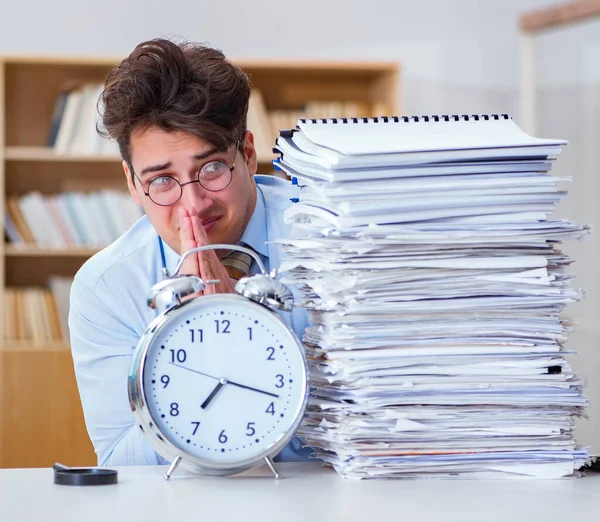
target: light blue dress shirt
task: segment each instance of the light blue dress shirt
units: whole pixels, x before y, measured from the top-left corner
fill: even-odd
[[[148,219],[144,216],[118,240],[88,260],[77,273],[71,289],[69,323],[73,361],[87,429],[98,457],[98,464],[103,466],[167,464],[165,460],[154,451],[134,421],[128,399],[127,380],[132,354],[140,337],[158,313],[147,306],[146,297],[151,287],[162,278],[162,265],[158,236]],[[281,264],[281,255],[278,245],[266,243],[289,235],[289,226],[283,222],[283,211],[292,204],[290,199],[297,196],[297,187],[286,181],[272,176],[256,176],[257,192],[256,207],[240,242],[248,245],[259,253],[268,270]],[[295,308],[292,312],[282,313],[284,319],[301,339],[307,323],[306,310]],[[306,460],[309,452],[308,448],[302,448],[298,439],[294,440],[277,456],[276,460]],[[180,256],[164,243],[167,269],[173,274]]]

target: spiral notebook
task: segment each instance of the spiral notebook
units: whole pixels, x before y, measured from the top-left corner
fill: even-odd
[[[299,121],[295,130],[282,132],[276,146],[280,152],[298,160],[307,162],[305,153],[314,157],[310,162],[323,168],[334,169],[367,167],[464,161],[503,161],[535,159],[540,161],[558,154],[567,141],[532,137],[519,128],[509,115],[493,115],[356,118],[304,119]]]

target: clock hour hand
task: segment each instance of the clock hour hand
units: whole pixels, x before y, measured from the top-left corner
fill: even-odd
[[[223,385],[228,383],[227,379],[221,378],[216,386],[212,391],[205,401],[202,404],[200,408],[205,409],[217,394]]]
[[[225,381],[231,385],[246,389],[260,393],[277,398],[279,398],[279,396],[273,393],[262,390],[252,387],[245,385],[229,380]]]

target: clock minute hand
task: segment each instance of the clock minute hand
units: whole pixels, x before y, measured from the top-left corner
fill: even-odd
[[[214,379],[218,381],[220,380],[220,378],[200,371],[184,366],[171,362],[169,364],[201,375]]]
[[[227,384],[230,384],[235,386],[253,391],[260,393],[277,398],[279,398],[279,396],[273,393],[262,390],[252,387],[245,385],[229,380],[227,380]]]

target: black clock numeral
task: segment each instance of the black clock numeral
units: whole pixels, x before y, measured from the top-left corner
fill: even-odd
[[[269,352],[269,357],[268,355],[267,360],[275,360],[274,355],[275,352],[275,348],[271,347],[266,348],[266,351]]]
[[[252,341],[252,329],[253,328],[249,327],[247,329],[249,333],[249,340]]]
[[[178,403],[171,403],[170,408],[170,415],[173,416],[178,416],[179,414]]]
[[[224,430],[222,430],[218,438],[219,442],[223,444],[227,442],[228,439],[224,432],[226,431]]]
[[[181,363],[185,362],[186,358],[187,355],[185,350],[181,349],[176,351],[173,349],[170,350],[171,356],[171,362],[173,363],[177,361],[177,362]]]
[[[215,320],[216,326],[216,332],[217,334],[221,333],[226,334],[230,333],[229,328],[230,324],[230,320]]]
[[[255,423],[256,422],[248,422],[247,427],[246,435],[249,436],[253,436],[255,433],[256,432],[254,427]]]
[[[275,414],[274,404],[272,401],[265,412],[270,414],[273,415]]]
[[[191,339],[191,343],[197,342],[202,343],[203,341],[203,330],[201,329],[193,330],[195,329],[190,329]]]
[[[163,389],[166,388],[170,381],[170,379],[168,375],[162,375],[161,380],[162,383],[164,384]]]
[[[200,424],[200,422],[198,421],[191,421],[191,424],[194,425],[195,425],[192,435],[195,435],[197,431]]]
[[[282,388],[284,385],[284,376],[280,374],[277,374],[275,378],[279,380],[278,381],[276,385],[275,384],[276,388]]]

